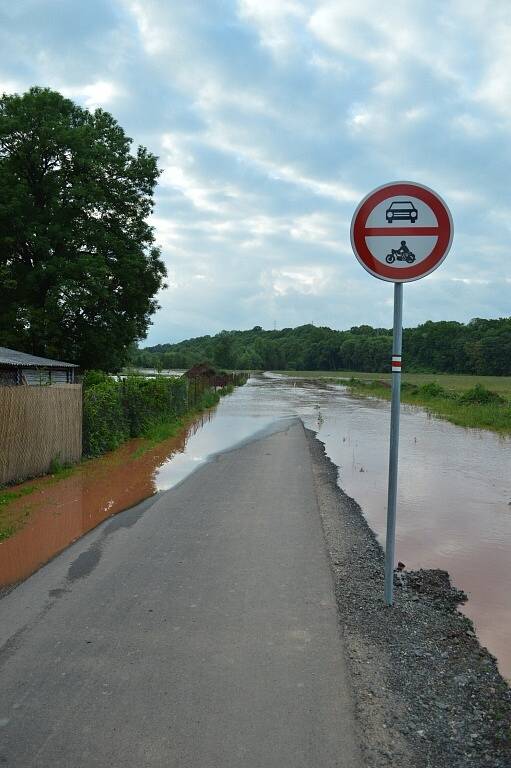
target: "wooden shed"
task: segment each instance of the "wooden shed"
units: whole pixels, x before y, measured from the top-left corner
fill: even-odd
[[[0,386],[9,386],[24,385],[43,386],[55,384],[75,383],[75,373],[78,367],[74,364],[36,356],[2,347],[0,347]]]

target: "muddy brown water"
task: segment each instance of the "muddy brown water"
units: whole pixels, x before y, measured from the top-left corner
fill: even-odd
[[[0,543],[0,586],[10,585],[27,577],[63,549],[107,518],[138,503],[156,493],[159,487],[155,479],[160,466],[185,451],[188,441],[214,415],[212,410],[198,417],[176,436],[148,449],[145,441],[138,439],[131,440],[118,449],[102,457],[84,462],[68,478],[56,479],[51,477],[37,478],[15,488],[35,487],[36,491],[13,502],[12,510],[28,516],[26,524],[14,535]]]
[[[109,516],[154,493],[171,488],[217,451],[224,450],[297,414],[309,428],[316,430],[330,458],[340,469],[339,485],[361,504],[365,516],[383,545],[385,532],[389,420],[389,404],[383,401],[352,398],[340,387],[269,375],[251,379],[248,384],[222,400],[215,412],[199,420],[177,438],[160,445],[135,460],[136,440],[106,457],[84,464],[76,474],[54,485],[36,481],[41,490],[16,502],[31,507],[29,522],[19,533],[0,544],[0,585],[24,578],[58,551]],[[474,620],[480,640],[497,657],[502,674],[511,679],[511,592],[508,578],[511,545],[511,440],[485,431],[459,428],[411,406],[402,406],[396,556],[409,568],[443,568],[449,572],[454,583],[470,595],[463,611]]]

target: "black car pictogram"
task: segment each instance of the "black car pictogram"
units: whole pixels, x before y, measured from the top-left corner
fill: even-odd
[[[399,220],[407,220],[414,224],[417,220],[418,212],[412,201],[393,201],[386,211],[386,219],[389,224]]]

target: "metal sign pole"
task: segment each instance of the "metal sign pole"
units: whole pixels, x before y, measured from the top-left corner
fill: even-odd
[[[392,365],[392,385],[389,468],[387,516],[386,545],[385,550],[385,603],[389,606],[393,604],[393,578],[395,550],[396,507],[398,470],[399,435],[401,380],[402,327],[403,284],[397,281],[394,285],[394,315]]]
[[[453,237],[453,226],[452,217],[446,204],[437,193],[423,185],[412,182],[403,181],[382,185],[367,195],[358,205],[351,222],[350,237],[354,254],[364,269],[377,278],[394,283],[394,316],[392,370],[392,394],[386,539],[385,556],[385,602],[390,607],[393,603],[393,573],[394,569],[400,404],[401,392],[402,309],[403,283],[420,279],[430,274],[442,263],[450,249]],[[412,238],[407,246],[405,237]],[[416,253],[411,252],[410,245]]]

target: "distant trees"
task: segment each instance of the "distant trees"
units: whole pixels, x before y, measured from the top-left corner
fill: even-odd
[[[346,331],[336,331],[329,328],[306,325],[293,329],[288,328],[278,331],[264,331],[258,326],[248,331],[225,331],[215,336],[204,336],[171,345],[160,345],[135,352],[132,361],[141,366],[155,367],[155,360],[159,359],[164,367],[188,367],[197,362],[209,359],[221,367],[245,369],[302,370],[345,370],[382,372],[389,371],[392,346],[392,332],[388,329],[375,328],[365,325],[352,328]],[[467,324],[447,321],[437,322],[429,321],[417,327],[404,330],[404,352],[407,371],[511,375],[511,317],[497,320],[474,319]]]
[[[144,337],[157,305],[154,296],[162,285],[166,271],[147,220],[153,206],[153,192],[159,173],[155,156],[142,147],[132,150],[131,141],[111,115],[99,109],[92,114],[50,89],[32,88],[25,94],[0,97],[0,278],[2,289],[0,305],[0,345],[79,363],[84,368],[116,370],[125,362],[130,344]]]
[[[222,331],[216,338],[216,342],[213,348],[213,354],[212,358],[214,363],[221,367],[230,368],[235,368],[236,359],[234,349],[234,343],[233,334],[227,331]]]

